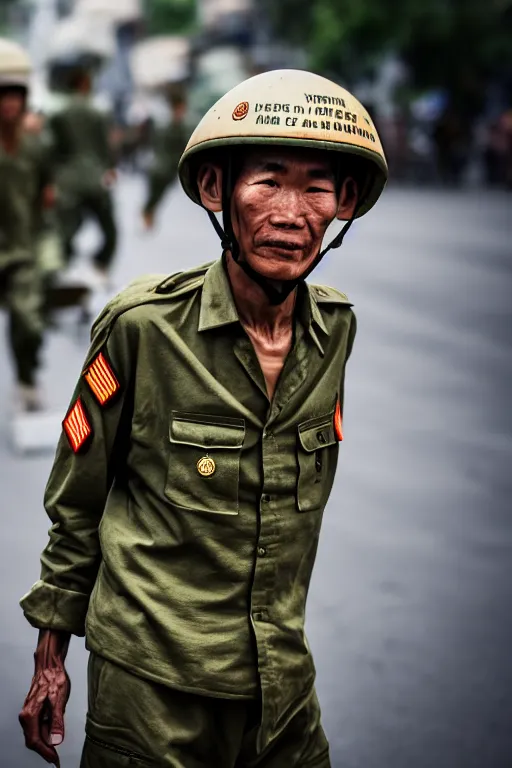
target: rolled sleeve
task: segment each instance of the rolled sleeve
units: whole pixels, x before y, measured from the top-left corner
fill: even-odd
[[[89,595],[57,587],[42,580],[38,580],[20,602],[25,617],[32,626],[39,629],[51,629],[65,631],[80,637],[85,635],[85,622],[89,601]]]

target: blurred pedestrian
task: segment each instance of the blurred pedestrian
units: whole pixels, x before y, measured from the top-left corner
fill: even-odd
[[[36,218],[35,227],[35,245],[36,261],[44,295],[43,312],[46,323],[51,322],[51,315],[53,294],[59,275],[64,271],[65,263],[62,241],[57,222],[55,206],[56,201],[55,186],[46,191],[46,205],[40,209]],[[27,111],[23,123],[24,132],[34,143],[38,148],[46,176],[53,179],[51,143],[48,136],[45,117],[43,113]]]
[[[187,143],[190,132],[187,125],[187,98],[183,89],[171,89],[168,96],[172,112],[171,121],[167,127],[156,133],[154,148],[154,160],[148,175],[148,187],[147,196],[142,215],[145,228],[149,230],[154,227],[156,210],[170,185],[174,182],[177,176],[179,161]]]
[[[512,109],[507,109],[497,119],[492,121],[488,127],[484,158],[487,183],[491,186],[506,186],[512,189]]]
[[[467,121],[454,105],[448,104],[435,124],[433,132],[433,140],[436,148],[438,171],[442,183],[448,186],[459,186],[462,181],[462,176],[468,160],[470,140],[470,130]]]
[[[61,67],[65,74],[61,75],[61,82],[64,82],[71,97],[64,108],[51,116],[49,123],[58,187],[57,212],[59,225],[64,245],[65,258],[69,264],[75,252],[74,239],[85,220],[90,217],[96,221],[102,232],[103,242],[93,257],[93,265],[101,287],[106,286],[117,243],[117,232],[111,188],[116,179],[115,158],[110,139],[110,119],[92,104],[93,79],[91,65],[88,59],[78,54],[75,58],[55,63],[53,67]]]
[[[42,406],[36,380],[39,363],[39,353],[43,338],[43,319],[42,315],[43,293],[36,257],[36,234],[44,209],[53,205],[54,192],[46,163],[42,159],[40,148],[24,130],[24,123],[31,66],[28,56],[21,47],[9,40],[0,39],[0,294],[9,312],[9,341],[16,369],[18,403],[22,410],[39,410]]]

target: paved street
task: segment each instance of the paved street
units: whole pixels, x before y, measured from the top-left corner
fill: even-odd
[[[509,768],[512,764],[512,384],[512,196],[471,190],[457,193],[390,189],[374,212],[353,227],[343,248],[328,255],[312,281],[329,283],[348,293],[358,317],[358,335],[347,373],[345,435],[336,482],[327,511],[308,606],[308,636],[316,659],[319,695],[335,768]],[[42,496],[53,455],[19,458],[8,451],[7,428],[11,407],[10,371],[4,361],[0,376],[0,478],[3,545],[0,563],[0,768],[34,768],[45,763],[24,749],[16,717],[30,683],[36,632],[25,622],[17,601],[36,579],[49,522],[42,507]],[[123,229],[115,278],[120,288],[139,273],[175,271],[217,257],[220,247],[207,217],[174,187],[160,216],[160,229],[150,236],[141,233],[138,216],[143,191],[138,179],[124,178],[117,193]],[[72,318],[48,340],[44,383],[48,402],[64,415],[88,342],[76,334]],[[78,768],[85,713],[85,652],[82,639],[73,639],[68,665],[73,687],[67,718],[67,738],[60,750],[63,768]],[[0,359],[5,361],[4,320],[1,316]],[[97,234],[90,229],[82,234],[84,246]]]

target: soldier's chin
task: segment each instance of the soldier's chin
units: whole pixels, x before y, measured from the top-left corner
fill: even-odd
[[[268,279],[279,281],[284,281],[297,279],[306,269],[308,260],[304,258],[302,252],[296,251],[280,251],[271,253],[269,248],[268,255],[258,254],[248,260],[250,265],[260,274]]]

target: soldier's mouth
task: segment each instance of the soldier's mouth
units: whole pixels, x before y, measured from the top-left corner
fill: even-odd
[[[299,244],[292,241],[276,240],[268,240],[262,241],[256,244],[256,247],[261,248],[270,248],[279,250],[292,252],[299,251],[303,250],[303,246]]]

